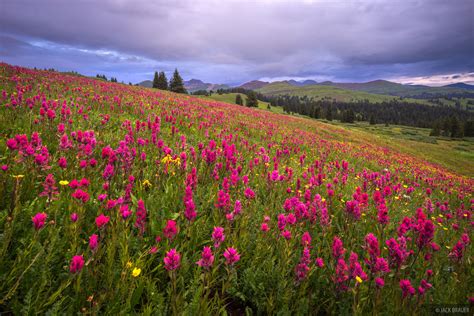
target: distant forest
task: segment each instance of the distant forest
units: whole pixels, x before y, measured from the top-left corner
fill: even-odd
[[[402,99],[382,102],[369,102],[368,100],[351,102],[341,102],[333,100],[317,100],[312,98],[286,95],[276,96],[268,96],[253,91],[240,88],[231,88],[233,89],[218,90],[217,93],[230,93],[255,94],[258,99],[269,103],[273,106],[281,106],[286,113],[296,113],[318,119],[335,120],[339,120],[346,123],[352,123],[356,121],[367,121],[371,124],[384,124],[401,125],[425,128],[433,128],[431,133],[434,137],[440,135],[454,137],[474,136],[474,112],[463,110],[458,106],[452,106],[440,105],[434,106],[417,103],[409,102]]]

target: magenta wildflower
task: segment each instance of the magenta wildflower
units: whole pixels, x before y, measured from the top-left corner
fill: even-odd
[[[291,231],[287,230],[284,230],[281,234],[286,240],[290,240],[292,236]]]
[[[398,242],[393,238],[390,239],[386,241],[386,243],[389,253],[389,262],[392,267],[399,269],[401,266],[406,260],[409,255],[409,254],[406,249],[406,241],[405,237],[400,237]]]
[[[196,210],[195,204],[193,198],[193,194],[191,186],[187,186],[185,190],[185,194],[184,199],[185,210],[184,214],[187,220],[191,221],[194,220],[197,215]]]
[[[376,262],[377,257],[379,257],[380,253],[380,249],[378,239],[371,233],[370,233],[365,237],[366,247],[369,255],[369,259],[367,262],[371,268],[372,269]]]
[[[140,234],[142,234],[145,232],[145,228],[146,222],[147,213],[144,202],[140,199],[137,203],[137,209],[136,214],[135,227],[139,228]]]
[[[103,227],[109,222],[110,218],[109,216],[105,216],[104,214],[100,214],[96,219],[95,222],[98,229],[99,227],[99,229]]]
[[[403,298],[407,297],[409,295],[411,296],[415,294],[415,290],[408,279],[404,279],[399,282],[400,287],[402,291]]]
[[[112,164],[108,164],[105,168],[102,177],[103,175],[103,179],[106,180],[110,179],[114,174],[114,166]]]
[[[378,288],[382,288],[385,284],[384,279],[383,279],[379,277],[375,278],[375,283],[377,287]]]
[[[67,166],[67,161],[65,157],[60,157],[58,162],[58,166],[63,169],[65,169]]]
[[[284,214],[279,214],[278,217],[278,227],[281,231],[285,229],[286,223],[286,218]]]
[[[347,290],[347,287],[346,282],[349,278],[348,274],[349,270],[343,258],[338,258],[337,261],[336,269],[335,282],[338,290],[343,291]]]
[[[375,273],[379,272],[383,273],[387,273],[390,272],[389,266],[387,260],[383,258],[379,257],[378,257],[373,268],[373,272]]]
[[[245,197],[248,199],[253,199],[255,197],[255,193],[254,192],[251,188],[247,187],[244,192]]]
[[[163,230],[163,235],[167,238],[171,240],[172,239],[176,236],[178,230],[177,229],[176,221],[172,220],[168,220],[164,229]]]
[[[419,220],[419,222],[416,228],[418,232],[417,244],[420,249],[430,243],[434,236],[435,227],[433,223],[429,220]]]
[[[34,216],[32,217],[32,221],[36,230],[38,230],[44,227],[47,218],[47,214],[43,212],[42,213],[38,213]]]
[[[324,260],[322,258],[318,257],[317,259],[316,257],[315,264],[320,268],[324,267]]]
[[[346,250],[344,249],[342,240],[337,237],[334,237],[332,247],[332,252],[333,256],[336,260],[342,257],[344,254]]]
[[[359,203],[359,202],[355,200],[351,200],[346,202],[346,212],[351,215],[354,219],[358,220],[360,218],[361,214]]]
[[[98,245],[98,235],[96,234],[92,234],[89,238],[89,247],[92,251],[96,250],[96,249]]]
[[[126,219],[132,215],[132,211],[130,210],[128,205],[126,204],[122,204],[124,205],[121,205],[119,210],[123,219]]]
[[[175,250],[177,249],[172,249],[166,253],[166,255],[164,259],[165,269],[169,271],[172,271],[178,269],[180,266],[180,262],[181,258],[180,254]]]
[[[77,213],[72,213],[70,217],[70,218],[72,222],[76,222],[78,220],[78,216]]]
[[[363,270],[358,260],[358,256],[355,252],[351,252],[349,259],[349,274],[351,279],[356,279],[356,277],[360,277],[363,281],[367,279],[367,275]]]
[[[76,255],[71,259],[70,266],[70,272],[73,273],[80,272],[82,269],[84,265],[84,260],[82,255]]]
[[[231,247],[228,247],[224,252],[223,256],[225,257],[227,266],[228,265],[232,265],[240,260],[240,255],[237,251],[237,250]]]
[[[217,248],[219,247],[221,243],[225,240],[224,228],[220,227],[214,227],[213,233],[212,234],[212,238],[214,242],[214,247]]]
[[[310,270],[309,265],[311,261],[310,252],[309,248],[304,248],[302,255],[299,262],[295,268],[295,273],[297,282],[298,281],[300,281],[306,278],[307,274]]]
[[[301,243],[303,247],[307,247],[311,245],[311,243],[312,239],[310,233],[306,231],[302,236],[301,241]]]
[[[389,223],[388,209],[387,208],[385,204],[386,203],[380,203],[377,207],[378,211],[377,218],[378,222],[382,225],[385,225]]]
[[[214,260],[214,256],[210,247],[205,246],[201,254],[201,259],[196,262],[196,264],[204,268],[210,268],[213,264]]]
[[[49,200],[52,200],[54,196],[59,194],[58,190],[57,192],[57,187],[55,186],[56,182],[53,175],[52,174],[48,174],[43,184],[43,192],[40,193],[39,196],[47,196]]]

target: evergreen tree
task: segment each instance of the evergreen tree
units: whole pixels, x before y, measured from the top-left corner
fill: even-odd
[[[451,129],[451,122],[449,118],[445,118],[443,122],[443,126],[442,128],[443,132],[443,136],[449,136]]]
[[[153,82],[152,85],[153,88],[158,88],[159,81],[158,72],[155,71],[154,76]]]
[[[235,103],[238,105],[243,105],[243,100],[240,94],[237,94],[236,96]]]
[[[453,138],[462,138],[464,133],[463,132],[463,128],[457,117],[452,117],[451,119],[451,123],[450,136]]]
[[[375,118],[376,117],[372,114],[369,119],[369,124],[371,125],[375,125],[376,123]]]
[[[187,93],[187,92],[184,86],[183,80],[179,74],[178,70],[176,68],[174,72],[174,73],[169,85],[169,90],[173,92],[180,93]]]
[[[436,121],[433,125],[433,127],[429,135],[432,136],[440,136],[441,132],[441,125],[439,121]]]
[[[474,121],[470,120],[472,121],[469,121],[465,122],[464,127],[464,135],[468,137],[473,137],[474,135]]]
[[[247,96],[246,105],[248,107],[258,107],[258,100],[256,95],[254,91],[249,91]]]
[[[159,73],[157,83],[157,88],[163,90],[168,90],[168,81],[166,76],[164,72],[163,71]]]
[[[333,119],[332,109],[331,105],[329,105],[326,111],[326,118],[328,121],[332,121]]]
[[[353,123],[355,119],[355,114],[353,110],[351,109],[349,109],[345,111],[342,113],[341,119],[341,122],[349,123]]]

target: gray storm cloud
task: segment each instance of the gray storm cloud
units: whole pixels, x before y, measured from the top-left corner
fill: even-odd
[[[430,0],[382,1],[373,0],[345,1],[184,1],[66,1],[54,0],[38,1],[5,0],[1,2],[0,39],[0,59],[10,62],[24,62],[25,56],[34,55],[34,50],[39,48],[44,63],[58,61],[89,70],[100,69],[105,57],[89,53],[95,51],[111,51],[138,60],[107,60],[108,72],[116,69],[133,77],[133,67],[142,74],[158,66],[170,71],[175,66],[186,70],[184,74],[216,82],[235,82],[258,78],[291,77],[323,77],[359,81],[377,78],[472,72],[474,68],[474,29],[472,20],[474,6],[471,0],[445,1]],[[34,44],[42,41],[51,44],[49,49]],[[64,45],[63,52],[50,49],[56,45]]]

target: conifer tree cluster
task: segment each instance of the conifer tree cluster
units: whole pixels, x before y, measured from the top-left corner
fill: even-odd
[[[167,90],[178,93],[182,93],[186,94],[187,92],[184,86],[184,82],[177,69],[174,70],[173,76],[169,82],[169,84],[166,75],[163,71],[154,73],[154,77],[152,87],[157,89],[166,90]]]
[[[161,73],[155,72],[153,82],[153,88],[155,88],[163,90],[168,90],[168,83],[166,75],[163,71],[159,72]]]

